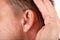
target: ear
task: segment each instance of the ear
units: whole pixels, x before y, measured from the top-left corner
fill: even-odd
[[[30,28],[31,30],[31,28],[33,25],[35,17],[35,15],[34,11],[30,10],[26,10],[24,14],[23,26],[24,33],[25,32],[27,32]]]

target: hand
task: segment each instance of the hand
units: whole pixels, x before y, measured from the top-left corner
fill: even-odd
[[[33,0],[39,9],[42,15],[44,20],[45,26],[43,26],[37,34],[36,39],[37,40],[58,40],[60,28],[60,24],[59,19],[55,10],[55,9],[49,0]]]

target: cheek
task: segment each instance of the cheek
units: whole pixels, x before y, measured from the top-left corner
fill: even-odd
[[[20,39],[24,37],[21,36],[23,36],[23,32],[21,24],[19,24],[18,20],[16,20],[13,16],[9,15],[11,16],[2,17],[4,18],[0,21],[0,39],[14,39],[12,38],[16,39]]]

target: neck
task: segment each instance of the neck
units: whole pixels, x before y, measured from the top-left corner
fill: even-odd
[[[35,38],[37,34],[40,29],[40,27],[37,23],[36,25],[32,27],[29,31],[25,33],[25,40],[35,40]]]

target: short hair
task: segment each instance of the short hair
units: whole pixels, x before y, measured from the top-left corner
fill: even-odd
[[[34,2],[32,1],[34,0],[9,0],[8,2],[12,9],[16,10],[14,11],[20,11],[18,10],[24,11],[30,9],[31,9],[36,12],[37,17],[38,15],[38,21],[39,19],[40,23],[42,23],[41,27],[42,26],[44,25],[44,21],[42,17],[41,13],[38,9]],[[53,1],[51,0],[50,0],[51,2]]]

